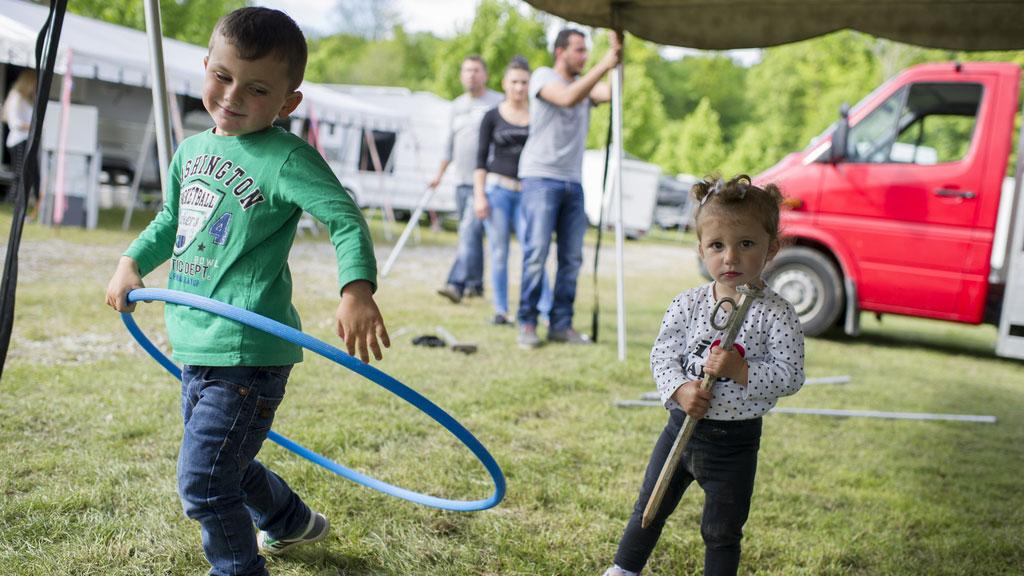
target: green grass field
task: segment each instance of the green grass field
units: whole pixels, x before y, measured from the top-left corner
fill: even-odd
[[[664,310],[675,294],[700,282],[688,237],[672,234],[626,244],[628,360],[616,360],[614,250],[604,251],[600,288],[603,312],[600,344],[584,349],[550,345],[531,352],[516,348],[514,329],[489,326],[490,303],[476,299],[455,307],[435,296],[451,262],[454,234],[423,231],[420,243],[410,243],[377,295],[395,343],[378,366],[428,396],[470,429],[492,452],[508,476],[508,496],[496,509],[471,514],[437,511],[387,497],[331,475],[269,443],[260,455],[313,505],[331,518],[335,530],[325,542],[269,562],[272,573],[283,575],[599,575],[609,563],[634,499],[650,449],[665,420],[663,409],[616,409],[612,403],[654,390],[646,359]],[[808,386],[779,405],[997,415],[997,425],[766,415],[755,496],[744,542],[742,575],[1005,575],[1024,571],[1024,371],[1021,364],[993,356],[994,328],[865,315],[863,337],[807,340],[807,376],[851,375],[850,384]],[[183,517],[175,491],[174,470],[181,428],[178,384],[134,345],[116,314],[103,305],[104,288],[120,252],[136,234],[115,229],[116,213],[103,219],[110,226],[94,232],[28,226],[22,247],[16,323],[0,393],[0,574],[7,576],[65,575],[193,575],[205,572],[197,525]],[[274,429],[353,468],[409,488],[445,497],[479,499],[490,494],[489,477],[471,455],[439,426],[388,393],[321,358],[310,356],[295,371]],[[300,237],[292,254],[295,296],[307,332],[330,342],[337,290],[332,250],[323,235]],[[703,495],[693,488],[670,521],[645,575],[701,574],[703,550],[698,527]],[[475,356],[412,346],[410,340],[440,325],[481,347]],[[579,286],[577,327],[590,329],[592,242]],[[135,316],[151,336],[163,335],[161,304],[141,305]],[[391,249],[375,222],[380,263]],[[0,215],[0,242],[6,242],[11,212]],[[149,286],[164,286],[165,267],[147,278]]]

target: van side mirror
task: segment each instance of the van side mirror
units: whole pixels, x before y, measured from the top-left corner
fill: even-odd
[[[840,108],[839,119],[837,120],[835,129],[832,134],[831,149],[829,157],[830,162],[834,164],[840,162],[846,157],[847,143],[849,128],[849,104],[843,103]]]

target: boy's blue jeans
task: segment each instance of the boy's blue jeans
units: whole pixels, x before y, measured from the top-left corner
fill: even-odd
[[[647,529],[642,528],[642,516],[668,454],[683,423],[684,413],[675,409],[670,411],[668,421],[651,455],[639,495],[615,556],[615,564],[628,571],[641,572],[659,538],[666,521],[692,482],[696,480],[706,493],[700,528],[705,545],[704,572],[706,576],[735,576],[740,560],[742,530],[748,516],[754,484],[763,419],[727,421],[702,420],[698,422],[678,468],[667,489],[658,512]]]
[[[264,559],[258,555],[254,525],[276,538],[287,537],[302,529],[309,521],[311,511],[283,480],[255,459],[271,427],[276,409],[283,399],[291,366],[257,367],[207,367],[185,365],[182,372],[182,408],[184,431],[178,463],[178,490],[186,515],[200,523],[204,553],[212,567],[210,574],[214,576],[261,576],[267,574]]]
[[[497,314],[508,315],[508,253],[511,235],[513,230],[522,243],[525,231],[525,221],[522,216],[520,199],[521,193],[496,184],[488,190],[487,195],[491,210],[490,217],[484,222],[487,235],[491,262],[494,310]],[[546,277],[542,270],[541,295],[538,307],[541,315],[548,315],[552,305],[553,296]]]
[[[583,242],[588,222],[584,209],[584,197],[581,183],[542,178],[522,178],[521,205],[525,226],[522,238],[524,253],[523,275],[518,320],[519,325],[536,325],[538,316],[544,265],[548,256],[552,235],[556,235],[557,249],[557,267],[549,325],[550,332],[562,332],[572,327],[578,273],[581,267]]]
[[[457,212],[459,216],[459,225],[457,254],[448,276],[447,283],[455,287],[461,292],[483,292],[483,276],[484,260],[483,247],[484,225],[482,221],[476,217],[473,200],[473,185],[458,185],[456,189]]]

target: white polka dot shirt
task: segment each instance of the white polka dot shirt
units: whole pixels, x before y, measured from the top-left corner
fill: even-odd
[[[771,409],[779,397],[795,394],[804,382],[804,352],[803,333],[796,313],[791,304],[766,286],[763,296],[753,303],[735,341],[743,349],[748,366],[748,385],[743,386],[728,378],[719,378],[712,386],[713,398],[705,418],[713,420],[741,420],[757,418]],[[683,292],[673,300],[666,313],[659,334],[651,351],[651,368],[662,401],[667,409],[682,409],[672,398],[673,393],[687,381],[703,379],[703,367],[713,343],[725,334],[711,327],[710,318],[714,305],[713,282]],[[730,309],[727,305],[718,311],[717,323],[724,323]]]

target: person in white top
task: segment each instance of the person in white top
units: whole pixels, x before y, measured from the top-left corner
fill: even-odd
[[[727,182],[718,179],[699,183],[692,188],[699,204],[696,216],[699,253],[714,282],[684,291],[671,302],[650,355],[653,376],[670,417],[651,455],[641,490],[615,556],[615,564],[604,576],[636,576],[644,568],[667,520],[687,488],[695,479],[706,493],[700,531],[705,543],[704,575],[735,575],[739,567],[742,530],[749,512],[762,425],[761,416],[773,407],[779,397],[797,393],[804,381],[804,344],[800,321],[792,305],[766,286],[750,309],[730,351],[717,346],[723,334],[711,326],[711,316],[716,300],[726,297],[738,300],[737,287],[747,284],[763,287],[762,270],[779,249],[779,206],[783,196],[775,185],[753,186],[748,176],[739,176]],[[668,487],[658,513],[647,528],[642,527],[642,516],[661,470],[684,419],[684,414],[699,420],[679,466]],[[716,378],[711,390],[702,390],[700,386],[705,372]],[[723,325],[728,310],[719,310],[715,324]]]
[[[458,243],[457,253],[444,287],[438,290],[439,294],[454,303],[459,303],[464,296],[474,297],[483,295],[484,254],[483,249],[484,226],[482,220],[477,217],[473,204],[473,174],[475,170],[481,120],[488,110],[502,102],[503,95],[486,87],[488,79],[486,64],[481,56],[475,54],[464,57],[460,69],[460,80],[465,92],[453,101],[450,126],[444,156],[436,175],[428,185],[433,188],[437,187],[450,164],[455,164],[456,202],[456,215],[459,220]]]
[[[25,69],[19,74],[5,100],[2,109],[2,118],[9,130],[6,145],[11,153],[11,168],[15,175],[15,179],[8,190],[8,199],[13,198],[19,184],[20,175],[25,156],[33,111],[33,104],[36,92],[37,76],[35,70]],[[38,198],[38,191],[37,186],[33,194]]]

